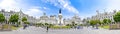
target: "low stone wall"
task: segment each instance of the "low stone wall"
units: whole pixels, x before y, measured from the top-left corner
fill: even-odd
[[[0,31],[11,31],[12,30],[11,27],[13,25],[7,24],[0,24]]]
[[[120,29],[120,23],[118,24],[110,24],[110,30],[114,29],[115,30],[116,29]]]
[[[0,24],[0,30],[2,30],[2,24]]]

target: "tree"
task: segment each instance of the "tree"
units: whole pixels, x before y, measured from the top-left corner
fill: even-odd
[[[89,22],[91,26],[92,24],[93,28],[96,23],[95,20],[91,20]]]
[[[106,24],[107,24],[107,19],[103,19],[103,23]]]
[[[73,20],[72,25],[73,26],[75,26],[75,22]]]
[[[31,24],[29,22],[25,21],[24,24]]]
[[[89,26],[90,24],[90,20],[87,20],[86,22],[86,26]]]
[[[28,18],[24,17],[22,18],[22,22],[24,22],[28,20],[26,19]]]
[[[71,24],[66,24],[66,26],[71,26]]]
[[[117,12],[113,17],[115,22],[120,22],[120,12]]]
[[[46,23],[44,24],[47,26],[50,24]]]
[[[111,22],[111,20],[109,19],[104,19],[103,22],[105,24],[110,24]]]
[[[100,24],[102,22],[99,20],[91,20],[89,21],[90,25],[92,25],[94,28],[94,25]]]
[[[15,14],[11,15],[11,16],[9,20],[9,22],[11,22],[13,24],[17,24],[17,23],[19,19],[19,15],[18,14]]]
[[[5,17],[1,12],[0,14],[0,21],[1,23],[5,21]]]
[[[53,24],[49,24],[49,27],[55,26]]]
[[[100,25],[104,25],[103,19],[100,24],[99,22]]]
[[[24,24],[29,24],[31,23],[27,22],[27,18],[25,17],[23,17],[22,20],[23,23],[24,21]]]
[[[108,20],[108,24],[110,24],[112,22],[109,18]]]
[[[40,23],[36,23],[37,26],[44,26],[44,24]]]
[[[90,20],[86,21],[88,23],[91,21],[88,21]]]
[[[97,24],[101,24],[103,23],[99,20],[95,20]]]

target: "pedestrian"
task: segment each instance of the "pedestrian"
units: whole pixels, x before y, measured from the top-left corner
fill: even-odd
[[[77,26],[77,29],[80,29],[80,26]]]
[[[48,32],[49,29],[48,25],[46,29],[47,31],[45,32]]]
[[[27,25],[25,24],[23,27],[23,29],[26,29]]]

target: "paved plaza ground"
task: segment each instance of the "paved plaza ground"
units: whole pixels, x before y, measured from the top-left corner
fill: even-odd
[[[57,30],[53,29],[50,29],[49,32],[46,32],[46,29],[39,27],[29,26],[28,28],[24,30],[21,28],[17,30],[11,31],[1,31],[0,34],[120,34],[120,30],[114,30],[100,29],[96,29],[88,27],[89,28],[85,27],[82,29],[55,29]]]

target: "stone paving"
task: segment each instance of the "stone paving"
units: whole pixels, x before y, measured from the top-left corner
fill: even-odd
[[[31,26],[29,27],[24,30],[21,28],[17,30],[11,31],[1,31],[0,34],[120,34],[120,30],[114,30],[100,29],[95,29],[90,27],[86,28],[88,27],[84,27],[83,29],[57,29],[55,30],[51,29],[47,32],[46,33],[46,29],[38,27]]]

